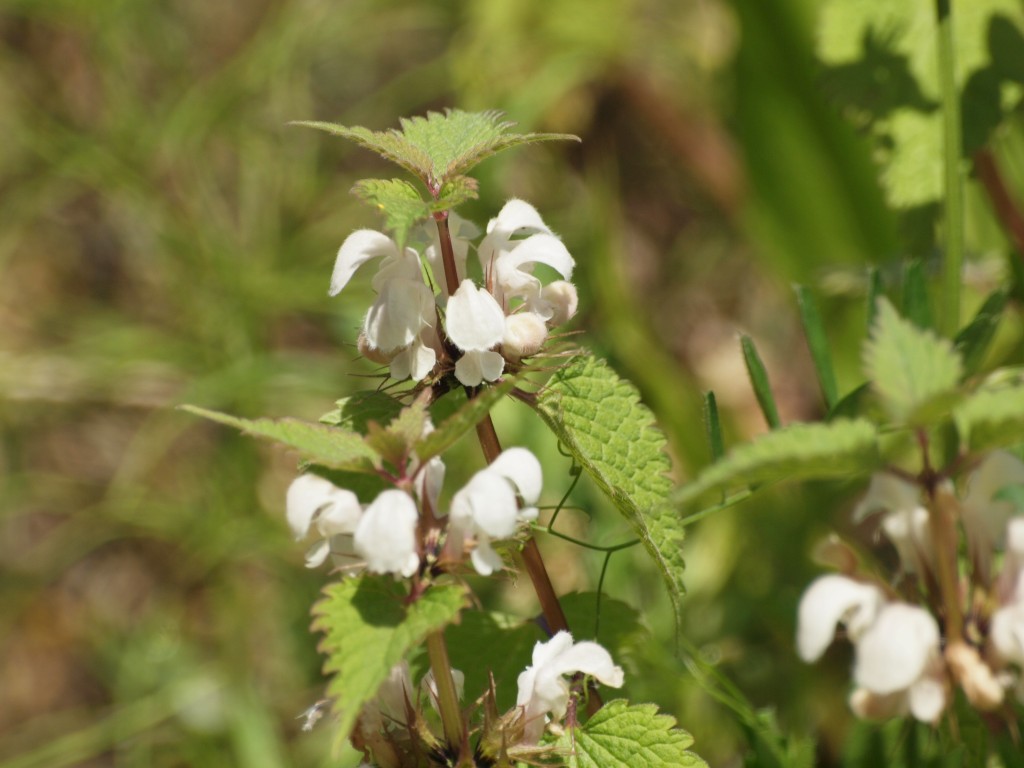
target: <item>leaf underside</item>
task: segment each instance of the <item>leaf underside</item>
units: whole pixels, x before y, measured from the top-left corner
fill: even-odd
[[[555,374],[538,396],[536,407],[545,423],[624,516],[656,563],[664,579],[677,616],[683,589],[682,575],[685,565],[681,548],[684,531],[675,512],[664,504],[671,492],[670,466],[664,434],[655,426],[653,414],[640,400],[639,393],[631,383],[621,378],[604,362],[586,354],[575,358]]]

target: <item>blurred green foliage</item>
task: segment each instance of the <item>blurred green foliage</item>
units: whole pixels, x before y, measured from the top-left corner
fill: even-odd
[[[891,296],[901,296],[903,257],[914,256],[930,278],[938,245],[934,194],[900,195],[887,156],[920,147],[903,139],[893,107],[928,116],[936,97],[899,23],[842,22],[849,0],[589,0],[414,3],[410,0],[260,0],[250,3],[9,0],[0,9],[0,617],[0,766],[345,765],[354,756],[331,757],[329,726],[302,734],[297,716],[322,695],[323,681],[308,612],[326,575],[307,571],[283,521],[283,492],[295,472],[295,457],[172,409],[183,401],[244,415],[319,417],[339,398],[377,383],[352,345],[371,287],[358,277],[339,300],[325,296],[334,252],[351,229],[381,224],[348,193],[355,179],[382,174],[382,162],[344,142],[286,126],[289,120],[325,120],[380,129],[439,106],[504,110],[526,130],[576,133],[583,144],[513,150],[481,167],[481,199],[466,208],[482,224],[513,194],[534,203],[576,256],[586,342],[637,384],[669,435],[679,478],[691,476],[711,458],[701,422],[702,390],[715,389],[726,445],[766,428],[746,378],[736,331],[752,334],[765,364],[783,423],[824,412],[789,281],[808,285],[829,333],[840,398],[858,385],[871,264]],[[856,488],[821,485],[776,489],[693,525],[685,546],[684,636],[704,661],[723,673],[807,755],[805,736],[818,734],[817,764],[852,764],[854,751],[885,750],[893,735],[862,727],[844,759],[848,650],[837,647],[814,669],[800,664],[791,649],[796,602],[813,575],[812,546],[834,525],[845,526]],[[612,557],[605,587],[643,617],[651,636],[624,640],[629,699],[657,702],[696,737],[695,749],[713,765],[772,764],[775,753],[706,690],[676,654],[669,601],[646,554],[636,547]],[[965,153],[987,152],[1010,199],[1024,200],[1024,127],[1019,110],[1021,6],[1007,1],[971,33]],[[972,312],[1018,261],[1023,243],[993,205],[993,180],[980,173],[968,183],[968,311]],[[553,505],[571,482],[568,460],[527,408],[508,402],[495,415],[503,442],[534,447],[545,463],[548,500]],[[604,545],[628,539],[628,530],[590,484],[580,482],[559,525]],[[559,588],[593,589],[603,558],[547,537],[541,542]],[[1021,324],[1008,313],[982,368],[1021,361]],[[530,592],[512,578],[498,588],[511,612],[534,614]],[[481,465],[469,443],[449,462],[450,490]],[[909,160],[938,168],[939,158],[920,151]],[[616,632],[611,609],[597,635]]]

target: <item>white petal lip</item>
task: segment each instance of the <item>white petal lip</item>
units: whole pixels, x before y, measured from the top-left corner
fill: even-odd
[[[512,198],[504,205],[496,217],[489,222],[487,229],[488,234],[503,235],[507,237],[520,230],[531,230],[551,234],[550,230],[543,221],[540,215],[534,206],[520,199]]]
[[[535,234],[517,243],[513,249],[499,258],[498,263],[519,270],[524,264],[541,263],[553,268],[566,279],[571,278],[575,263],[573,258],[563,243],[556,237],[546,234]]]
[[[882,608],[872,625],[857,642],[854,678],[856,684],[878,694],[886,694],[907,689],[922,676],[929,662],[939,651],[939,629],[932,615],[920,607],[899,603],[891,603]]]
[[[421,331],[431,323],[434,309],[433,295],[428,287],[421,282],[404,279],[395,279],[383,286],[380,295],[367,313],[364,323],[364,332],[371,345],[386,352],[409,346],[418,338]]]
[[[380,493],[364,513],[354,534],[355,550],[366,559],[368,571],[379,573],[393,573],[408,577],[416,571],[419,561],[416,551],[416,526],[418,519],[418,511],[415,503],[409,495],[399,490],[387,490]]]
[[[363,229],[353,232],[343,243],[339,249],[333,270],[329,292],[329,296],[335,296],[345,287],[358,267],[373,258],[399,255],[395,242],[382,233],[374,230]]]
[[[876,586],[861,583],[839,575],[826,575],[814,581],[801,598],[798,614],[797,647],[800,657],[806,662],[811,662],[819,658],[832,641],[839,622],[846,622],[854,640],[870,625],[883,601],[883,595]]]
[[[906,481],[887,473],[875,473],[872,477],[868,490],[862,500],[855,509],[853,515],[854,521],[858,522],[877,510],[883,510],[892,512],[911,509],[920,506],[920,492],[918,487]]]
[[[505,316],[503,310],[491,294],[481,288],[477,288],[471,280],[464,280],[453,296],[448,301],[446,311],[446,326],[449,337],[462,351],[485,351],[499,343],[504,336]]]
[[[946,689],[940,677],[925,676],[913,684],[908,691],[908,699],[910,711],[918,721],[930,723],[935,723],[939,718],[946,705]]]
[[[289,485],[286,496],[286,518],[296,540],[300,540],[307,535],[317,511],[331,503],[333,495],[338,489],[328,481],[314,474],[302,474]]]

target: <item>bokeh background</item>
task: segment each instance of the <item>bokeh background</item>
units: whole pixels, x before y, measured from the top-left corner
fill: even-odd
[[[524,129],[575,133],[583,143],[515,149],[480,166],[481,197],[464,211],[483,225],[511,195],[533,202],[577,258],[584,342],[636,383],[667,433],[679,481],[709,462],[700,409],[702,391],[716,391],[729,443],[767,429],[746,380],[736,333],[751,333],[764,357],[785,421],[818,417],[823,410],[790,285],[810,285],[826,319],[843,392],[857,386],[868,265],[896,292],[906,257],[928,272],[936,250],[936,198],[885,176],[893,153],[913,142],[887,122],[898,106],[928,118],[936,96],[914,83],[914,65],[884,28],[823,49],[823,4],[810,0],[533,0],[478,2],[391,0],[8,0],[0,4],[0,766],[320,766],[353,764],[351,755],[331,756],[329,726],[303,734],[296,716],[322,695],[323,680],[307,613],[327,574],[307,571],[283,521],[284,490],[296,472],[296,457],[174,410],[187,402],[239,414],[318,418],[340,397],[376,383],[352,344],[370,296],[369,279],[359,279],[337,300],[325,295],[334,254],[349,231],[381,222],[347,192],[358,178],[391,174],[380,160],[333,137],[286,124],[313,118],[380,129],[432,108],[502,109]],[[810,669],[792,651],[794,608],[816,572],[811,550],[834,525],[845,526],[857,487],[783,487],[689,527],[684,636],[786,735],[816,734],[818,763],[838,766],[852,724],[845,708],[849,655],[841,647]],[[622,643],[630,698],[655,701],[696,736],[696,749],[716,767],[757,760],[752,731],[703,687],[675,654],[671,615],[657,576],[635,548],[612,558],[606,590],[640,616],[651,634]],[[1024,151],[1016,83],[1021,5],[1010,1],[1006,17],[974,46],[996,81],[1001,107],[972,140],[993,152],[1011,196],[1024,197]],[[969,308],[1007,274],[1014,248],[981,185],[969,182]],[[541,451],[551,503],[570,486],[569,466],[529,411],[511,402],[496,414],[502,440]],[[626,530],[585,482],[572,497],[589,514],[566,513],[567,530],[605,544],[623,539]],[[565,592],[594,589],[602,558],[544,539],[556,582]],[[1004,363],[1019,356],[1019,323],[1007,321],[992,358]],[[452,489],[481,465],[469,443],[449,463]],[[510,575],[499,597],[525,617],[536,608]],[[940,161],[924,152],[926,173]]]

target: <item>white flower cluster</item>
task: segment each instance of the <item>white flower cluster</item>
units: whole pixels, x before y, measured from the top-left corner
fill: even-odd
[[[1021,703],[1024,698],[1024,517],[1015,515],[1016,507],[998,496],[1003,487],[1024,484],[1024,462],[1005,452],[993,452],[968,476],[962,498],[958,500],[959,522],[966,536],[972,582],[959,585],[966,627],[961,638],[945,639],[931,610],[892,598],[894,591],[867,578],[831,575],[817,579],[804,594],[798,611],[797,648],[804,661],[813,662],[823,654],[841,623],[855,648],[851,707],[859,717],[883,718],[910,713],[918,720],[935,723],[950,701],[951,684],[959,684],[974,707],[988,711],[1002,704],[1006,690],[1013,690]],[[875,475],[866,496],[854,514],[857,521],[874,511],[883,511],[880,528],[896,549],[903,572],[936,586],[940,581],[938,557],[929,514],[917,486],[891,475]],[[993,565],[1001,557],[999,575],[992,577]],[[948,483],[940,492],[953,493]]]
[[[333,554],[336,564],[363,568],[372,573],[389,573],[408,578],[418,571],[421,562],[420,509],[425,503],[438,516],[438,498],[446,469],[440,458],[435,457],[415,471],[415,495],[398,489],[383,490],[370,505],[363,507],[353,492],[339,488],[317,475],[305,474],[294,480],[287,492],[287,520],[297,540],[305,538],[314,528],[319,538],[305,556],[307,567],[318,567]],[[538,459],[526,448],[513,447],[504,451],[489,466],[476,473],[452,498],[446,548],[459,561],[468,547],[472,562],[479,574],[488,575],[504,566],[490,542],[513,537],[521,523],[536,518],[543,473]],[[526,505],[520,509],[517,493]]]
[[[439,293],[428,284],[419,252],[410,246],[400,251],[394,240],[374,230],[357,230],[346,239],[337,253],[329,294],[338,295],[361,265],[377,257],[382,260],[372,283],[378,295],[365,318],[358,348],[369,359],[389,365],[392,378],[421,381],[439,365],[453,365],[457,381],[468,387],[499,379],[508,361],[516,362],[539,351],[551,329],[567,321],[577,312],[577,292],[570,281],[575,262],[559,238],[546,226],[537,211],[529,204],[514,198],[492,219],[476,249],[484,284],[480,287],[467,277],[467,256],[477,228],[453,214],[448,217],[459,288],[449,297],[438,236],[432,225],[427,231],[429,242],[423,253]],[[564,278],[545,285],[532,273],[535,264],[546,264]],[[462,353],[455,362],[446,359],[444,336]],[[443,337],[435,321],[443,314]]]

